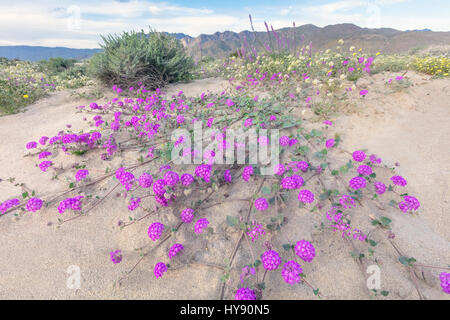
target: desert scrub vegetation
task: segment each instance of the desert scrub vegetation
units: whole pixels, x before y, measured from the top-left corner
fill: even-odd
[[[36,63],[17,60],[10,60],[3,58],[0,61],[0,114],[10,114],[18,112],[21,108],[35,102],[49,93],[66,89],[72,89],[79,88],[92,83],[92,81],[86,74],[84,64],[79,62],[75,63],[74,61],[60,58],[43,61]]]
[[[125,32],[120,35],[112,35],[102,36],[103,43],[100,45],[104,51],[93,56],[90,60],[88,69],[91,75],[99,79],[104,83],[109,85],[128,86],[138,86],[143,83],[147,88],[154,89],[165,85],[172,82],[185,81],[192,78],[193,59],[187,55],[181,43],[173,37],[151,30],[146,34],[143,30],[140,32]]]
[[[450,58],[442,56],[427,56],[423,57],[417,57],[414,59],[413,66],[417,71],[438,77],[448,77],[450,74]]]

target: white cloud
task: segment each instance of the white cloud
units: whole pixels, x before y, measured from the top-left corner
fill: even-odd
[[[225,15],[204,15],[200,16],[184,16],[169,18],[152,18],[145,21],[158,31],[177,32],[186,32],[192,36],[196,36],[200,34],[211,34],[220,31],[224,31],[228,30],[233,31],[241,31],[248,27],[249,23],[235,16]]]
[[[224,13],[218,13],[206,7],[200,8],[171,4],[167,1],[149,0],[132,0],[125,2],[102,0],[86,0],[72,1],[80,8],[81,16],[79,28],[69,28],[69,22],[72,16],[66,11],[71,3],[67,2],[64,6],[59,2],[48,0],[33,1],[23,0],[14,3],[0,0],[0,44],[20,44],[54,46],[65,46],[77,48],[88,48],[97,47],[100,40],[100,34],[119,33],[125,31],[146,29],[150,26],[158,31],[181,32],[194,36],[228,30],[237,32],[251,29],[247,14],[252,13],[255,30],[265,32],[264,21],[266,21],[276,29],[292,26],[294,20],[297,26],[310,23],[323,27],[332,24],[348,22],[364,27],[390,27],[402,30],[429,28],[436,31],[450,31],[450,20],[443,17],[433,17],[422,15],[418,17],[406,10],[393,15],[390,5],[405,2],[405,8],[410,5],[404,0],[338,0],[319,5],[263,6],[244,7]]]
[[[187,14],[191,15],[200,14],[210,14],[214,13],[214,11],[209,9],[203,8],[194,8],[171,5],[165,2],[161,2],[163,3],[150,3],[147,8],[152,14],[158,15],[162,13],[169,14],[180,14],[180,13],[185,15]]]

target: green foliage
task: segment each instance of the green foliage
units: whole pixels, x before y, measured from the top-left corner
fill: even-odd
[[[22,107],[34,102],[45,95],[45,91],[41,88],[37,88],[30,90],[27,84],[19,83],[17,85],[12,81],[4,80],[0,79],[0,114],[11,114],[15,113]]]
[[[68,70],[74,66],[77,61],[78,60],[72,59],[66,59],[58,57],[59,58],[51,58],[48,60],[42,60],[38,63],[42,71],[47,72],[45,73],[55,75],[57,74]]]
[[[134,86],[140,83],[145,85],[149,88],[154,88],[162,86],[168,83],[191,79],[191,70],[193,66],[193,60],[186,53],[181,43],[173,37],[152,30],[146,35],[143,30],[140,32],[125,32],[120,35],[114,35],[102,36],[103,42],[101,45],[104,51],[93,56],[90,60],[88,68],[89,73],[103,82],[110,85],[113,84],[121,86]]]

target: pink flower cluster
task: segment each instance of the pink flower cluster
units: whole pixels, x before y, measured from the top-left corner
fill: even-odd
[[[148,236],[149,236],[151,240],[155,241],[159,239],[161,236],[165,228],[163,224],[159,222],[155,222],[151,224],[148,229]]]
[[[268,209],[268,201],[264,198],[259,198],[255,200],[254,205],[256,209],[260,211],[264,211]]]
[[[15,198],[13,199],[7,200],[0,204],[0,211],[2,214],[6,212],[7,210],[20,204],[19,200]]]
[[[296,255],[306,262],[311,262],[315,256],[315,249],[313,245],[309,242],[305,240],[302,240],[297,242],[294,248]]]
[[[60,202],[59,206],[58,207],[58,212],[61,214],[65,212],[65,210],[70,209],[74,210],[75,211],[80,211],[82,206],[81,199],[85,197],[82,196],[78,196],[73,198],[68,198]]]

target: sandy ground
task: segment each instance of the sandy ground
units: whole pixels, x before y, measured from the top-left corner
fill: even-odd
[[[192,256],[183,258],[204,262],[178,268],[162,279],[154,279],[153,266],[173,242],[163,245],[150,256],[145,257],[138,267],[118,285],[113,285],[140,259],[136,249],[151,245],[146,233],[149,223],[137,224],[120,231],[117,226],[118,221],[128,218],[127,205],[122,199],[113,196],[89,213],[89,217],[82,217],[56,228],[58,213],[54,208],[15,217],[11,215],[0,217],[0,299],[216,299],[219,293],[222,270],[209,267],[203,263],[223,264],[239,234],[226,226],[223,214],[245,211],[247,206],[238,202],[226,202],[207,211],[216,232],[206,240],[183,230],[176,235],[177,242],[188,243],[198,240]],[[385,94],[383,74],[364,80],[358,85],[365,87],[364,81],[374,81],[370,88],[375,88],[360,107],[360,112],[337,117],[332,130],[343,134],[343,148],[349,151],[367,149],[379,155],[387,165],[399,162],[398,172],[408,178],[408,192],[421,200],[422,207],[418,216],[402,215],[385,207],[383,215],[391,217],[396,244],[406,256],[413,257],[422,264],[446,267],[450,262],[449,202],[450,164],[450,128],[446,123],[450,117],[450,80],[430,80],[412,73],[411,80],[415,85],[400,92]],[[52,175],[41,173],[31,157],[25,157],[25,143],[42,135],[55,134],[68,124],[78,129],[90,127],[81,114],[75,112],[74,106],[90,103],[86,100],[75,101],[69,92],[60,92],[27,108],[26,112],[0,118],[0,202],[15,196],[26,190],[7,182],[8,178],[15,177],[15,183],[24,182],[27,189],[38,191],[37,196],[67,188],[65,179],[52,180]],[[317,256],[313,263],[303,266],[309,281],[319,288],[325,299],[361,299],[384,298],[367,290],[365,269],[356,263],[350,254],[352,248],[339,234],[319,231],[312,226],[310,213],[295,206],[289,212],[289,221],[283,232],[284,236],[272,240],[278,245],[295,240],[299,234],[315,243]],[[419,297],[408,272],[400,263],[392,246],[384,240],[382,232],[375,231],[371,237],[379,241],[374,259],[381,268],[382,289],[390,292],[389,299],[415,299]],[[265,299],[316,299],[306,286],[290,286],[281,280],[281,276],[269,275],[266,280]],[[169,94],[181,90],[193,96],[207,90],[221,92],[228,82],[217,79],[208,79],[170,87]],[[437,269],[425,272],[426,280],[419,283],[420,292],[428,299],[449,299],[440,289]],[[222,191],[243,198],[252,195],[258,186],[252,185],[252,190],[242,183]],[[66,285],[70,278],[70,265],[81,269],[81,288],[72,290]],[[114,266],[109,259],[109,252],[120,248],[125,256],[122,263]],[[250,260],[247,247],[236,256],[235,265],[241,267]],[[76,159],[58,155],[65,167],[71,166]],[[153,220],[175,221],[174,215],[161,214]],[[90,161],[90,168],[96,160],[79,158],[81,163]],[[225,299],[233,298],[231,290],[226,290]],[[232,279],[239,279],[238,271],[232,270]],[[374,208],[363,208],[365,212],[374,214]]]

